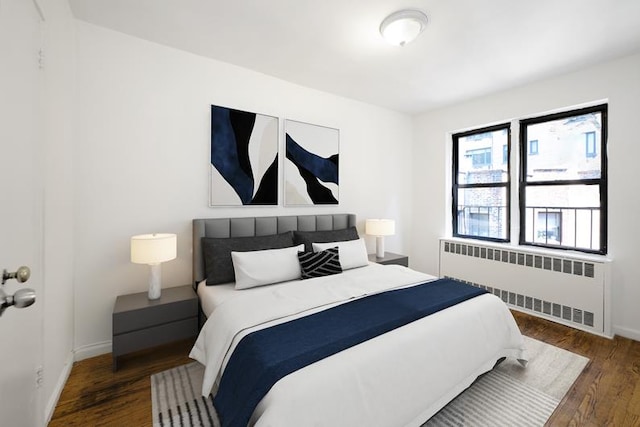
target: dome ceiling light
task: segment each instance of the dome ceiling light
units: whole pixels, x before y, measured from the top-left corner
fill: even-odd
[[[403,9],[395,12],[385,18],[380,25],[380,33],[386,41],[394,45],[403,46],[417,38],[420,33],[424,30],[428,21],[427,15],[422,11],[415,9]]]

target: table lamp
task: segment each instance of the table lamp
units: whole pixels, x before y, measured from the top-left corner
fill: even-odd
[[[177,238],[176,234],[159,233],[155,234],[150,234],[138,235],[131,237],[131,263],[146,264],[150,265],[148,299],[152,300],[159,299],[161,295],[161,263],[171,260],[176,258],[177,250]]]
[[[395,221],[390,219],[367,219],[365,225],[365,234],[376,236],[376,258],[384,258],[385,251],[384,244],[384,236],[392,235],[395,234]]]

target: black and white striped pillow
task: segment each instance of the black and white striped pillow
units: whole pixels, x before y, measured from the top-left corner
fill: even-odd
[[[302,279],[305,279],[342,273],[342,269],[339,258],[339,251],[338,247],[334,247],[318,252],[298,252],[298,257],[300,264],[302,276]]]

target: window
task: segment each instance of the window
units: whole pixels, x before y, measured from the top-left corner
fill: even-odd
[[[562,223],[562,212],[545,209],[543,210],[538,210],[536,213],[537,224],[536,225],[537,233],[535,237],[536,242],[547,244],[559,244],[562,233],[561,227]]]
[[[468,150],[466,156],[472,159],[472,164],[473,168],[480,168],[486,166],[490,166],[492,162],[492,157],[491,148],[484,148],[482,149],[478,149]]]
[[[485,237],[489,236],[490,222],[489,209],[485,207],[478,207],[476,212],[469,212],[469,226],[470,234]]]
[[[509,165],[504,159],[509,157],[510,123],[456,134],[453,135],[453,232],[455,236],[476,238],[503,242],[508,241],[510,212],[509,207],[510,190]],[[503,162],[492,163],[492,158],[500,159],[501,151]]]
[[[606,151],[608,106],[605,104],[542,116],[520,120],[518,140],[519,172],[518,191],[512,194],[510,190],[511,124],[519,125],[514,122],[452,134],[453,152],[452,222],[454,236],[502,242],[508,242],[510,237],[510,202],[519,203],[519,221],[516,226],[520,244],[603,254],[607,254],[607,164]]]
[[[607,105],[592,107],[535,118],[520,121],[521,152],[528,155],[522,155],[520,177],[520,244],[572,249],[595,253],[606,254],[607,232],[606,224],[607,202],[607,176],[605,148],[607,131]],[[536,151],[534,155],[532,144],[536,140]],[[525,141],[529,141],[529,150],[526,151]],[[538,145],[542,150],[538,156]]]
[[[585,133],[586,156],[588,158],[592,158],[596,157],[596,136],[595,132],[591,131]]]

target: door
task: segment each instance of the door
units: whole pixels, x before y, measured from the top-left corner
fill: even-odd
[[[42,141],[40,130],[44,124],[41,111],[42,79],[38,55],[41,45],[40,16],[33,0],[0,0],[0,231],[0,270],[5,268],[11,272],[23,265],[30,267],[32,276],[27,283],[20,284],[15,280],[7,281],[3,288],[7,294],[14,294],[19,288],[32,287],[38,295],[42,295],[42,235],[42,160],[40,156]],[[42,300],[36,300],[35,304],[27,308],[7,307],[0,319],[0,425],[16,427],[44,425],[43,406],[37,383],[36,373],[42,363]]]

